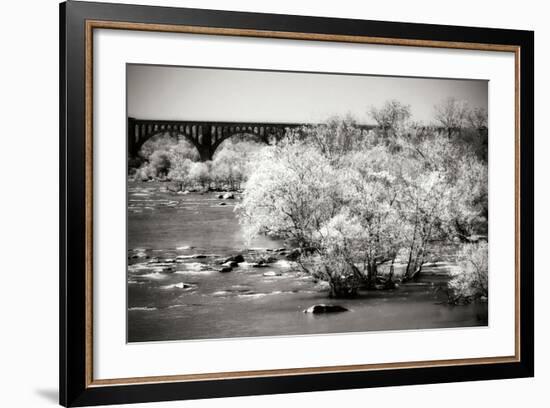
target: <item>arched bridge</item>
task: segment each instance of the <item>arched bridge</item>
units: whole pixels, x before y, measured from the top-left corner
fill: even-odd
[[[268,143],[273,139],[277,140],[283,137],[286,130],[303,126],[305,124],[289,123],[257,123],[235,122],[193,121],[147,120],[128,117],[128,149],[129,157],[136,157],[143,144],[153,136],[163,133],[168,133],[175,137],[183,136],[196,147],[199,153],[201,161],[212,160],[215,151],[224,140],[236,135],[249,135],[260,141]]]

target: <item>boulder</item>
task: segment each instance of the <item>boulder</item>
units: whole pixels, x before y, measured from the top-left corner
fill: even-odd
[[[223,199],[224,197],[224,195],[222,194],[218,194],[217,197],[219,199]]]
[[[255,259],[254,258],[255,264],[255,265],[259,265],[268,266],[266,265],[277,261],[278,261],[278,258],[270,256],[263,256]]]
[[[228,266],[223,266],[220,270],[219,268],[219,272],[223,273],[230,272],[232,271],[232,267]]]
[[[232,267],[230,268],[238,267],[238,263],[234,261],[230,261],[222,263],[222,266],[227,267]]]
[[[221,202],[217,205],[221,206],[225,206],[228,205],[224,202]]]
[[[238,264],[239,263],[244,262],[245,260],[242,254],[238,254],[225,259],[222,263],[234,262]]]
[[[263,272],[263,276],[269,277],[282,276],[282,273],[273,271],[269,271],[264,273]]]
[[[223,199],[235,199],[235,197],[233,193],[226,193],[223,195]]]
[[[333,313],[338,313],[347,311],[350,309],[337,305],[318,304],[310,307],[304,310],[304,313],[320,314]]]
[[[190,285],[186,283],[181,282],[176,284],[171,285],[172,288],[185,289],[191,288],[191,285]]]

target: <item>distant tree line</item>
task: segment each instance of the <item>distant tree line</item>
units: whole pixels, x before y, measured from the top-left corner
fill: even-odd
[[[136,169],[130,169],[132,178],[142,181],[154,180],[173,181],[178,190],[195,189],[206,190],[210,189],[219,190],[237,190],[241,188],[249,172],[248,167],[252,154],[260,149],[263,145],[253,142],[236,139],[225,141],[216,153],[212,161],[204,162],[199,161],[199,156],[194,146],[184,139],[178,140],[167,134],[162,134],[145,143],[140,153],[144,163]]]

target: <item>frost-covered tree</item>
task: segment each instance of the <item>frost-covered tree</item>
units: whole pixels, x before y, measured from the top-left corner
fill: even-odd
[[[370,115],[377,125],[383,136],[389,137],[394,137],[403,131],[407,123],[411,116],[411,109],[409,105],[406,105],[396,100],[387,101],[381,108],[370,107]]]
[[[179,190],[183,190],[187,186],[191,186],[191,179],[189,175],[192,166],[194,162],[188,158],[176,157],[178,158],[172,159],[171,166],[168,176],[171,180],[177,182],[179,185]]]
[[[338,182],[333,169],[327,159],[314,148],[302,143],[288,143],[284,142],[280,145],[266,147],[260,153],[255,163],[255,171],[245,184],[245,192],[242,203],[238,207],[240,218],[247,236],[251,237],[259,233],[265,233],[285,238],[292,241],[301,248],[308,248],[315,245],[316,235],[324,224],[336,213],[339,204]]]
[[[400,223],[395,205],[396,193],[393,187],[394,177],[383,169],[388,159],[382,146],[370,152],[350,154],[336,163],[315,147],[303,142],[288,141],[278,146],[265,149],[256,163],[256,171],[247,181],[243,201],[238,207],[242,224],[249,236],[266,233],[293,241],[302,249],[302,256],[299,261],[304,270],[329,282],[332,296],[349,296],[355,293],[360,283],[364,281],[370,287],[375,287],[378,265],[394,257],[398,248]]]
[[[398,173],[398,163],[394,161],[392,156],[386,147],[380,145],[374,148],[352,154],[347,160],[347,167],[342,171],[341,182],[343,201],[343,210],[358,228],[363,231],[362,236],[355,235],[353,257],[354,261],[359,263],[368,287],[372,288],[376,285],[379,265],[386,262],[394,260],[399,249],[403,244],[403,227],[399,212],[401,186]]]
[[[399,154],[401,166],[401,185],[400,208],[403,220],[407,221],[404,225],[403,231],[406,236],[407,248],[405,260],[407,265],[404,279],[410,279],[420,272],[429,252],[429,244],[435,238],[451,238],[456,236],[465,239],[486,224],[487,188],[487,166],[470,153],[464,152],[447,138],[436,137],[413,142],[404,142],[405,149]]]
[[[465,126],[469,109],[466,103],[462,101],[460,101],[453,97],[450,97],[434,107],[434,116],[437,123],[444,128],[449,137],[458,132]]]
[[[290,139],[300,140],[317,148],[319,152],[332,161],[338,160],[346,154],[360,148],[363,144],[365,135],[363,130],[358,126],[357,121],[349,115],[342,118],[337,116],[332,117],[323,123],[315,126],[308,126],[292,131],[288,137]]]
[[[473,129],[480,130],[486,130],[488,126],[488,113],[486,109],[482,108],[475,108],[468,111],[467,116],[467,122],[469,126]]]
[[[354,296],[360,287],[377,288],[381,282],[392,283],[394,264],[403,263],[406,267],[401,279],[408,280],[419,274],[430,253],[430,247],[434,240],[468,235],[486,225],[487,181],[487,166],[468,150],[428,129],[419,137],[410,137],[407,129],[396,126],[391,142],[365,133],[351,119],[335,120],[326,124],[303,128],[289,133],[281,143],[261,149],[250,162],[251,173],[245,185],[243,201],[237,208],[240,220],[248,237],[258,234],[268,234],[290,241],[300,249],[299,263],[306,272],[329,283],[331,296]]]
[[[412,177],[404,176],[405,183],[401,200],[401,215],[404,222],[402,231],[405,236],[406,270],[403,280],[409,280],[422,271],[423,265],[427,259],[429,244],[443,224],[450,221],[449,205],[453,199],[453,195],[444,173],[437,171],[423,171]]]
[[[152,170],[157,177],[164,177],[167,175],[171,165],[170,156],[166,151],[162,150],[154,151],[149,158],[149,165]]]
[[[209,162],[194,162],[190,165],[188,176],[191,183],[200,185],[203,189],[208,187],[210,180]]]
[[[240,189],[242,184],[247,178],[250,171],[249,164],[251,160],[265,145],[254,142],[246,141],[241,141],[233,142],[227,139],[220,147],[216,153],[212,162],[211,171],[212,178],[219,188],[232,189],[230,190]]]
[[[458,266],[453,269],[451,273],[452,278],[448,283],[448,289],[449,301],[452,303],[468,303],[476,299],[483,298],[487,298],[488,294],[488,246],[487,242],[479,242],[481,243],[464,244],[457,255],[457,260]]]

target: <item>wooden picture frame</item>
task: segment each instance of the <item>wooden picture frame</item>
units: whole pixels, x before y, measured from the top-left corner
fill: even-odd
[[[63,406],[78,406],[312,391],[526,377],[534,375],[534,114],[534,32],[527,31],[310,17],[68,1],[60,5],[60,401]],[[510,356],[428,361],[411,361],[380,364],[307,367],[271,370],[113,379],[94,379],[93,370],[93,219],[93,72],[93,31],[102,28],[121,30],[200,34],[218,36],[237,36],[351,43],[512,52],[515,56],[515,228],[515,272],[515,354]]]

